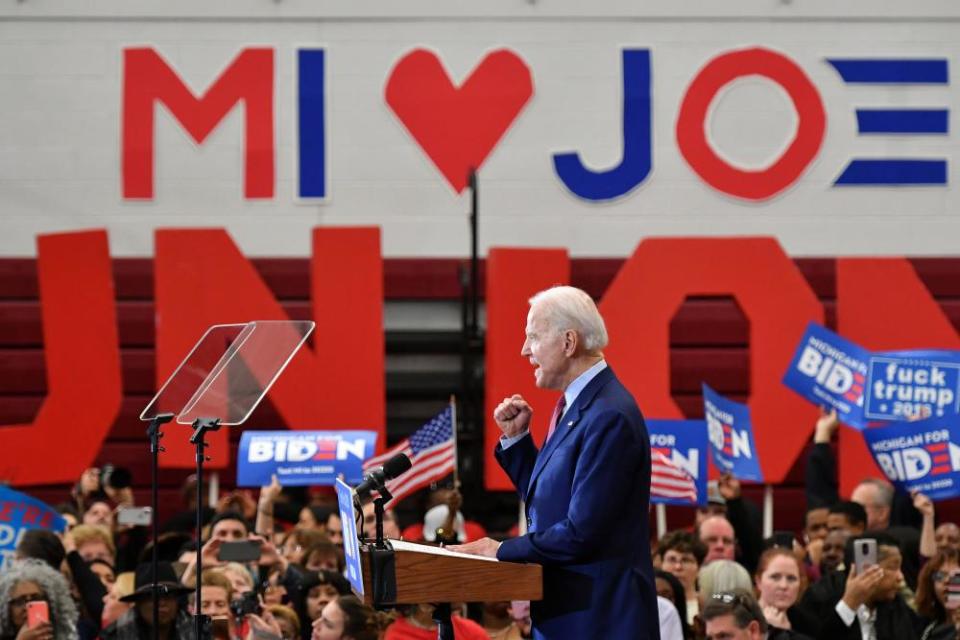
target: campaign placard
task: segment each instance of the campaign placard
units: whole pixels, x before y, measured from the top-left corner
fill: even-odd
[[[801,340],[798,348],[782,381],[785,385],[816,405],[836,409],[839,419],[846,424],[858,429],[866,428],[863,406],[864,402],[864,392],[868,371],[869,351],[843,338],[818,324],[811,322]]]
[[[345,575],[357,596],[363,597],[364,591],[359,543],[359,538],[357,532],[356,518],[357,514],[351,487],[338,478],[334,481],[338,498],[338,507],[342,524],[343,545],[345,560]]]
[[[44,502],[25,494],[4,486],[0,486],[0,559],[0,570],[4,569],[13,559],[15,550],[25,532],[32,529],[44,529],[59,533],[65,530],[66,522],[62,516]]]
[[[871,420],[894,421],[909,420],[919,416],[939,417],[960,416],[960,352],[933,350],[912,350],[881,353],[876,354],[870,358],[865,410],[865,417]]]
[[[648,420],[646,424],[649,435],[653,459],[651,477],[650,502],[684,506],[707,505],[707,461],[708,451],[706,422],[702,420]]]
[[[713,462],[721,472],[727,472],[741,480],[759,482],[763,482],[763,477],[752,432],[752,426],[749,408],[745,405],[725,398],[714,391],[707,385],[703,384],[704,413],[707,425],[708,439]]]
[[[863,433],[866,443],[878,466],[898,489],[921,491],[933,500],[943,500],[960,495],[960,428],[954,417],[945,418],[934,418],[912,422],[901,421],[881,427],[865,429]]]
[[[245,431],[242,435],[238,453],[237,486],[263,486],[271,483],[271,475],[276,474],[280,483],[287,486],[310,485],[333,485],[336,479],[342,476],[347,483],[356,484],[362,480],[362,462],[374,453],[377,433],[372,431],[286,431]]]

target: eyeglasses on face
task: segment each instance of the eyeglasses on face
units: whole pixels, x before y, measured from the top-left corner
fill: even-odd
[[[23,607],[30,602],[46,602],[48,598],[43,594],[26,594],[10,600],[9,603],[11,607]]]
[[[955,570],[951,571],[945,571],[937,570],[939,571],[934,571],[931,575],[933,582],[942,582],[947,580],[952,576],[960,574],[960,571]]]

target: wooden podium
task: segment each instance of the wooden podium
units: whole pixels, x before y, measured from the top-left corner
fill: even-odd
[[[361,555],[365,602],[371,606],[382,607],[403,604],[471,602],[517,600],[541,600],[543,591],[541,565],[511,563],[451,552],[441,548],[390,539],[391,550],[376,550],[371,543],[361,548]]]

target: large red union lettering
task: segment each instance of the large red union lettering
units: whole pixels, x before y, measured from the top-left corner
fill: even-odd
[[[645,239],[620,270],[599,305],[611,337],[606,356],[623,383],[630,389],[647,418],[683,418],[670,393],[669,324],[688,295],[734,295],[750,322],[750,405],[759,456],[766,482],[781,482],[803,449],[816,418],[816,409],[780,383],[806,325],[812,320],[822,322],[823,308],[797,268],[773,238],[691,239]]]
[[[0,449],[4,454],[0,477],[14,485],[24,485],[74,482],[84,469],[92,464],[120,409],[122,395],[120,358],[111,266],[106,231],[42,235],[38,239],[38,269],[48,393],[32,424],[10,425],[0,428]]]
[[[210,133],[238,102],[243,101],[245,108],[245,164],[244,193],[246,198],[273,198],[274,192],[273,94],[274,53],[272,48],[249,48],[242,51],[199,99],[190,90],[156,51],[150,48],[129,48],[124,51],[124,73],[122,131],[122,167],[123,197],[131,199],[153,199],[154,123],[155,102],[162,102],[198,144],[202,143]]]
[[[384,438],[385,417],[384,346],[382,311],[383,272],[378,229],[369,228],[315,229],[312,268],[313,317],[318,325],[312,337],[313,349],[301,348],[269,393],[269,398],[290,429],[370,429],[378,431],[381,445]],[[214,324],[289,319],[262,279],[223,230],[159,230],[156,235],[157,380],[162,384],[207,327]],[[196,463],[186,437],[164,439],[167,452],[160,459],[165,467],[191,467]],[[224,430],[209,435],[211,466],[223,469],[230,461]]]
[[[871,350],[888,350],[918,348],[960,349],[960,339],[949,320],[918,276],[913,266],[905,258],[861,259],[838,259],[837,272],[837,299],[838,330],[843,336]],[[868,476],[884,477],[869,453],[860,434],[843,428],[839,437],[839,475],[841,496],[849,496],[859,481]]]
[[[547,431],[547,422],[557,397],[557,393],[536,388],[533,373],[527,360],[520,355],[530,297],[539,291],[554,285],[569,283],[570,263],[566,251],[557,249],[493,249],[488,253],[486,300],[487,321],[485,393],[485,485],[488,490],[513,490],[512,484],[495,459],[493,451],[501,433],[492,417],[494,409],[504,397],[517,393],[523,395],[534,409],[534,418],[531,430],[535,441],[540,442]]]

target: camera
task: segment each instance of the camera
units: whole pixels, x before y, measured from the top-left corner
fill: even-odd
[[[119,489],[130,488],[132,481],[132,476],[128,469],[108,463],[102,466],[100,479],[101,487],[110,487],[114,489]]]
[[[250,614],[261,615],[261,608],[259,596],[257,591],[253,590],[245,594],[239,598],[232,601],[229,606],[232,614],[237,620]]]

